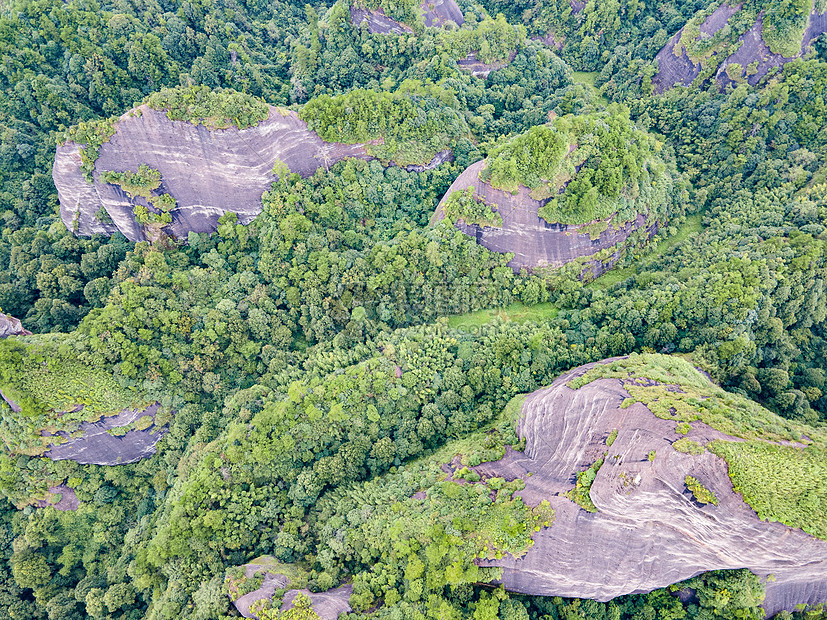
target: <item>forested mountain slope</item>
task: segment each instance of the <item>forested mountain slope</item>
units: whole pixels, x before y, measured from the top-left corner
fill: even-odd
[[[291,3],[231,0],[101,4],[92,0],[15,0],[0,12],[0,218],[0,310],[21,320],[0,348],[0,421],[0,610],[11,618],[174,619],[331,617],[501,620],[779,618],[823,618],[824,473],[827,166],[824,36],[801,53],[815,3],[745,1],[736,12],[714,1],[456,2],[463,21],[433,22],[448,3],[423,6],[415,0]],[[529,274],[445,221],[429,223],[452,184],[474,166],[505,199],[534,192],[537,215],[573,227],[644,221],[622,253],[606,247],[602,276],[578,262]],[[118,194],[124,215],[162,229],[186,197],[172,180],[185,180],[193,194],[224,179],[226,201],[202,232],[141,235],[78,235],[60,219],[54,153],[67,138],[87,145],[73,165],[78,187],[93,188],[82,175]],[[302,140],[282,157],[277,138],[180,158],[178,140],[122,139],[110,118],[132,128],[151,122],[210,143],[276,122],[293,123],[304,137],[358,156],[320,163]],[[771,53],[796,58],[767,74],[717,70],[761,16],[761,36]],[[660,90],[655,57],[678,32],[689,62],[703,65],[691,85]],[[451,217],[493,229],[505,214],[483,209],[460,194]],[[352,8],[380,13],[406,27],[383,35],[353,19]],[[259,167],[255,188],[231,162],[236,147]],[[621,355],[576,379],[555,381],[578,367]],[[190,173],[187,162],[222,161],[214,173]],[[98,202],[67,201],[94,219]],[[108,458],[86,458],[92,446],[104,446]],[[692,369],[703,367],[720,389]],[[550,157],[531,157],[544,144]]]

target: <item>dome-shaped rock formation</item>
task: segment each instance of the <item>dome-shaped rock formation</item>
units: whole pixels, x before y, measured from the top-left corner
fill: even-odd
[[[132,241],[151,239],[152,229],[140,223],[135,207],[152,210],[146,198],[101,178],[104,172],[137,172],[142,166],[161,174],[152,197],[168,194],[176,203],[168,212],[171,220],[163,229],[166,234],[183,239],[190,232],[213,232],[219,218],[226,212],[236,212],[240,223],[249,223],[261,212],[261,195],[275,179],[274,165],[282,163],[292,172],[308,177],[321,166],[330,166],[346,157],[368,158],[362,144],[326,143],[293,112],[270,106],[266,118],[253,126],[242,129],[234,126],[217,130],[182,120],[171,120],[165,111],[153,109],[146,104],[117,118],[114,134],[101,145],[90,184],[84,176],[81,144],[70,141],[58,146],[53,171],[53,178],[59,194],[62,220],[67,227],[78,235],[109,234],[119,231]]]
[[[605,113],[555,118],[549,125],[536,127],[494,149],[486,160],[473,164],[460,175],[445,194],[432,218],[433,224],[449,216],[459,229],[493,252],[515,254],[509,264],[515,271],[524,268],[559,267],[580,257],[589,257],[627,241],[638,230],[637,237],[646,239],[656,232],[658,223],[665,220],[675,200],[672,174],[656,152],[658,147],[654,139],[634,127],[624,110],[614,108]],[[593,275],[599,275],[605,264],[596,262],[591,267]]]
[[[509,451],[503,460],[475,467],[481,475],[524,479],[526,487],[519,495],[531,506],[548,499],[556,513],[553,525],[534,533],[534,545],[524,557],[480,562],[503,567],[502,581],[507,589],[521,593],[589,598],[605,601],[624,594],[647,592],[711,570],[747,568],[765,580],[767,614],[827,600],[827,543],[787,524],[762,521],[739,493],[734,492],[726,461],[715,454],[720,446],[742,446],[751,441],[784,444],[780,436],[796,437],[796,428],[746,399],[722,391],[681,359],[653,355],[586,365],[561,376],[550,386],[525,398],[517,431],[526,441],[525,453]],[[597,471],[590,488],[585,490],[597,512],[589,512],[569,499],[578,473],[591,467]],[[822,444],[805,445],[787,441],[786,450],[825,450]]]

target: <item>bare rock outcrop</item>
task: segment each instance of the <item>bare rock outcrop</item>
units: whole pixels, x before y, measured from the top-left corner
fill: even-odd
[[[136,462],[155,453],[157,444],[167,431],[166,427],[158,427],[155,423],[155,417],[160,406],[158,402],[143,409],[127,409],[114,416],[103,417],[95,422],[81,422],[78,432],[70,434],[64,431],[59,431],[53,435],[65,438],[65,442],[53,446],[42,456],[55,460],[71,460],[81,464],[114,465],[126,464]],[[153,418],[149,425],[137,423],[146,416]],[[43,436],[51,436],[44,431]]]
[[[629,395],[620,379],[598,379],[574,391],[566,384],[594,365],[586,365],[558,378],[553,384],[526,397],[517,430],[526,440],[525,453],[509,451],[503,460],[475,468],[486,476],[521,477],[527,486],[520,494],[530,506],[548,499],[557,514],[552,525],[534,534],[534,545],[525,556],[485,562],[503,568],[502,582],[508,590],[535,595],[579,597],[606,601],[620,595],[648,592],[711,570],[747,568],[764,579],[766,589],[765,610],[770,615],[801,603],[814,604],[827,600],[827,542],[782,524],[762,521],[733,489],[726,462],[708,451],[696,456],[676,451],[671,444],[679,438],[674,421],[657,418],[639,401],[625,408],[620,405]],[[584,470],[605,454],[606,458],[592,485],[590,495],[598,511],[591,514],[561,495],[574,487],[576,473]],[[686,475],[692,475],[717,496],[719,505],[699,504],[685,486]],[[737,440],[695,421],[687,437],[701,443],[715,439]],[[609,448],[606,439],[616,430],[616,438]],[[654,461],[647,457],[654,450]]]
[[[742,80],[754,86],[772,70],[806,54],[817,37],[827,31],[827,11],[820,12],[814,8],[809,16],[799,52],[789,58],[772,52],[763,39],[764,20],[763,12],[758,14],[752,26],[740,36],[732,54],[720,61],[715,78],[721,88],[737,80]],[[685,27],[676,33],[657,55],[658,73],[651,79],[657,92],[662,93],[676,86],[689,86],[701,74],[701,63],[691,59],[680,43]],[[724,1],[700,26],[700,33],[697,39],[712,37],[728,23],[729,19],[741,9],[742,4],[732,6]]]
[[[423,12],[423,20],[426,27],[441,27],[452,21],[455,25],[459,26],[465,23],[464,17],[462,12],[455,0],[426,0],[421,3],[421,8]]]
[[[657,92],[661,93],[675,86],[688,86],[699,76],[702,64],[693,62],[689,57],[685,48],[676,49],[685,31],[682,27],[670,40],[664,48],[657,54],[658,73],[651,79]],[[741,5],[731,6],[725,2],[708,17],[700,27],[700,36],[710,37],[723,28],[734,14],[740,9]]]
[[[516,52],[512,52],[507,59],[486,63],[478,59],[475,52],[470,52],[466,57],[457,61],[457,65],[460,69],[469,73],[473,76],[483,78],[487,77],[492,71],[496,71],[507,66],[513,61],[516,56]]]
[[[790,58],[771,52],[762,35],[764,27],[763,14],[759,14],[753,26],[740,37],[737,51],[731,55],[721,64],[716,75],[717,82],[722,86],[733,82],[732,77],[743,79],[754,86],[772,70],[780,67],[789,62],[806,54],[813,40],[823,33],[827,31],[827,11],[820,13],[813,9],[809,18],[807,27],[804,34],[799,52]],[[732,76],[732,70],[726,70],[733,65],[739,66],[740,70],[736,69],[737,75]],[[752,68],[748,70],[751,64]]]
[[[517,272],[522,268],[559,267],[580,257],[590,256],[601,250],[613,247],[625,241],[633,231],[646,225],[646,219],[643,215],[615,230],[611,225],[594,240],[587,234],[578,232],[578,227],[561,224],[550,224],[538,215],[538,211],[546,203],[531,197],[529,189],[521,186],[516,194],[497,189],[480,179],[479,175],[485,164],[484,159],[468,167],[453,183],[438,206],[431,222],[438,222],[445,218],[445,201],[454,192],[473,187],[474,194],[484,201],[492,205],[502,218],[502,227],[482,226],[459,221],[454,224],[464,233],[475,238],[478,243],[494,252],[515,254],[508,264]],[[601,267],[596,265],[593,269],[594,275],[599,275]]]
[[[137,171],[140,165],[145,164],[161,173],[161,190],[174,198],[177,204],[170,212],[173,221],[163,231],[174,237],[185,238],[189,232],[213,232],[219,218],[226,212],[237,213],[240,224],[252,221],[261,212],[261,196],[275,179],[273,168],[278,161],[285,163],[292,172],[308,177],[321,166],[329,166],[347,157],[369,159],[362,144],[326,143],[293,112],[271,107],[267,118],[254,126],[241,130],[235,127],[213,131],[203,126],[169,119],[165,112],[143,105],[119,118],[114,136],[100,148],[91,184],[86,181],[81,170],[80,146],[72,142],[58,146],[53,171],[53,178],[58,191],[63,223],[78,235],[109,234],[119,231],[132,241],[147,240],[147,231],[136,219],[133,210],[137,204],[147,205],[142,197],[130,198],[119,186],[104,182],[100,177],[102,171]]]
[[[386,15],[381,8],[373,10],[356,6],[350,6],[351,22],[355,27],[365,23],[371,33],[387,35],[394,34],[410,34],[414,31],[410,26],[399,22]],[[461,10],[455,0],[425,0],[419,5],[425,27],[432,27],[441,28],[450,22],[458,26],[465,23],[464,17]]]
[[[351,15],[351,23],[355,26],[359,26],[363,23],[366,23],[370,33],[387,35],[390,34],[409,34],[413,32],[410,26],[399,22],[385,15],[383,9],[373,10],[355,7],[351,7],[350,11]]]
[[[286,573],[296,573],[295,568],[291,565],[285,565],[268,556],[264,556],[244,566],[244,580],[261,576],[262,580],[260,587],[237,598],[232,602],[241,615],[246,618],[258,618],[255,611],[256,605],[266,601],[271,601],[277,589],[286,589],[279,610],[284,611],[291,609],[296,602],[296,597],[302,595],[308,599],[313,610],[321,620],[336,620],[341,613],[350,613],[349,599],[352,593],[352,585],[346,584],[324,592],[314,593],[304,588],[297,588],[294,584],[295,574],[290,575]]]
[[[77,509],[80,503],[75,493],[74,489],[63,484],[55,486],[49,487],[49,493],[48,497],[37,501],[36,506],[39,508],[51,507],[59,511],[73,511]]]
[[[15,335],[32,335],[32,333],[25,329],[23,327],[20,320],[9,315],[0,313],[0,339]]]

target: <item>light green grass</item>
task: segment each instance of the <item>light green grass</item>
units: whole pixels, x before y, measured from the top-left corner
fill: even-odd
[[[491,323],[498,318],[503,321],[522,323],[533,321],[539,323],[550,320],[557,316],[559,309],[551,303],[542,303],[532,306],[527,306],[518,301],[506,307],[482,310],[449,317],[449,326],[467,331],[475,329]]]
[[[745,502],[753,508],[761,519],[780,522],[792,527],[800,528],[816,537],[827,539],[827,462],[824,449],[817,446],[804,448],[774,445],[759,441],[741,442],[727,442],[718,440],[711,444],[711,451],[727,460],[734,489],[742,494]]]
[[[595,85],[595,80],[599,73],[599,72],[572,71],[572,76],[573,80],[592,88],[596,97],[603,105],[608,106],[610,101],[601,94],[599,89]]]
[[[644,256],[629,267],[610,270],[586,286],[595,289],[606,289],[633,276],[655,260],[672,252],[691,235],[700,232],[703,228],[701,213],[687,217],[675,236],[656,242]]]
[[[18,453],[40,454],[53,439],[39,435],[41,431],[74,430],[82,421],[93,421],[105,416],[115,415],[127,407],[138,407],[146,404],[133,392],[119,385],[110,371],[79,358],[70,343],[61,343],[57,337],[45,335],[0,341],[0,387],[6,397],[16,403],[20,412],[7,410],[0,424],[2,438],[10,449]]]

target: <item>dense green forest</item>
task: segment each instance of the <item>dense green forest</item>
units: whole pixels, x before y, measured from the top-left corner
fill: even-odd
[[[473,480],[473,468],[447,481],[441,466],[459,454],[473,466],[525,448],[515,429],[521,398],[577,365],[632,353],[685,355],[722,386],[678,406],[697,409],[696,398],[724,401],[739,414],[741,443],[723,442],[708,449],[730,462],[732,481],[757,514],[825,537],[824,445],[805,452],[758,442],[767,432],[803,433],[820,443],[827,417],[827,51],[825,43],[758,83],[717,87],[711,57],[731,48],[762,10],[769,49],[785,52],[803,28],[810,4],[749,0],[722,35],[699,43],[687,35],[688,54],[705,62],[697,86],[653,92],[654,57],[682,26],[691,33],[716,6],[695,0],[572,2],[565,0],[459,2],[466,24],[427,28],[417,2],[389,0],[356,3],[410,25],[411,33],[384,36],[351,23],[348,2],[14,0],[0,7],[0,308],[35,334],[0,341],[0,386],[19,411],[0,401],[0,609],[13,619],[237,618],[231,599],[259,587],[237,567],[265,554],[296,571],[295,581],[315,593],[351,583],[351,617],[505,620],[762,618],[763,584],[748,570],[709,572],[680,584],[607,602],[521,595],[488,585],[497,571],[476,561],[526,553],[533,533],[554,523],[554,512],[515,497],[524,480]],[[120,235],[78,238],[63,225],[51,172],[56,145],[69,138],[82,144],[87,175],[116,118],[141,103],[214,130],[251,126],[266,117],[267,105],[289,107],[326,141],[367,144],[373,161],[345,160],[305,178],[285,172],[262,197],[262,213],[245,227],[229,212],[213,232],[132,244]],[[608,273],[592,280],[579,264],[541,273],[513,272],[505,255],[489,251],[451,225],[457,219],[496,227],[499,215],[468,193],[449,197],[446,221],[429,225],[436,206],[461,171],[487,157],[486,180],[509,192],[525,186],[544,201],[548,222],[628,221],[646,210],[663,222],[652,241],[622,255]],[[157,401],[168,429],[152,457],[115,467],[44,458],[48,432],[76,432],[80,423]],[[152,202],[161,213],[134,213],[160,229],[176,205],[151,168],[107,173],[106,180]],[[80,503],[76,511],[37,507],[58,484],[71,487]],[[458,63],[470,52],[505,65],[485,76],[471,74]],[[827,618],[822,607],[779,613],[781,620]],[[314,618],[312,610],[279,611],[275,604],[262,618]],[[447,148],[453,158],[432,169],[408,171]],[[582,505],[590,503],[587,470],[576,485]],[[574,71],[592,71],[592,86]]]

